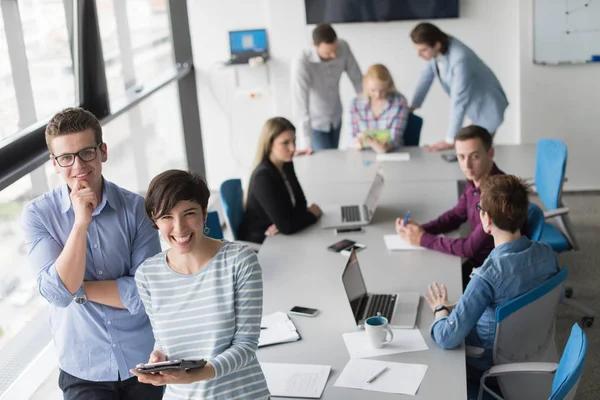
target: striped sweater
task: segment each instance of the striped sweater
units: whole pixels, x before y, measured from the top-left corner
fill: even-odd
[[[184,275],[176,272],[167,265],[166,251],[148,259],[138,268],[135,277],[138,289],[153,328],[155,339],[155,349],[161,349],[171,360],[184,358],[208,360],[214,367],[216,374],[214,379],[186,385],[168,385],[164,399],[268,399],[269,394],[264,376],[256,357],[262,311],[262,271],[254,251],[248,246],[225,241],[213,259],[200,271],[192,275]]]

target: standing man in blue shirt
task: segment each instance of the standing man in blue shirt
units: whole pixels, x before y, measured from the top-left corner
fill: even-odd
[[[151,326],[136,288],[134,277],[137,268],[147,258],[160,252],[160,242],[151,222],[145,214],[143,198],[103,179],[101,164],[107,160],[107,146],[102,139],[102,128],[94,115],[80,108],[69,108],[55,114],[47,125],[45,135],[54,169],[66,181],[62,186],[35,199],[25,208],[22,220],[30,264],[35,270],[40,293],[51,305],[51,323],[54,342],[58,352],[60,369],[59,384],[66,400],[123,399],[162,399],[163,388],[139,383],[128,371],[137,364],[146,360],[153,348],[154,342]]]
[[[475,52],[457,39],[443,32],[435,25],[428,23],[420,23],[411,31],[411,38],[420,57],[427,61],[427,65],[423,70],[418,81],[410,110],[411,112],[421,106],[433,82],[434,78],[438,78],[444,90],[450,97],[450,118],[445,140],[428,147],[427,151],[439,151],[453,148],[455,135],[461,129],[465,115],[471,120],[473,124],[484,128],[493,135],[504,120],[504,113],[509,103],[499,81],[491,69],[479,58]]]

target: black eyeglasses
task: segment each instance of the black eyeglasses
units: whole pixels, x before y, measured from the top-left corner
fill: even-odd
[[[476,209],[480,212],[483,212],[481,211],[485,212],[482,208],[480,202],[477,202],[475,205]]]
[[[69,167],[73,165],[77,156],[80,160],[84,162],[90,162],[97,158],[98,150],[102,144],[102,142],[94,146],[87,147],[75,153],[67,153],[57,156],[53,156],[54,160],[62,167]]]

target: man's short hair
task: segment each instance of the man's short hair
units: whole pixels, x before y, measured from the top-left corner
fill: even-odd
[[[464,141],[472,139],[480,139],[486,151],[492,147],[493,142],[493,138],[491,134],[484,128],[476,125],[469,125],[471,126],[464,127],[459,130],[454,139],[455,143],[458,141]]]
[[[334,43],[337,39],[337,35],[334,29],[328,24],[323,23],[316,26],[313,31],[312,36],[314,45],[318,46],[322,43],[330,44]]]
[[[164,172],[156,176],[151,182],[145,197],[145,212],[153,223],[154,228],[158,228],[154,221],[169,212],[181,201],[191,201],[197,203],[205,214],[206,212],[210,195],[210,191],[205,180],[201,175],[191,172],[173,169]]]
[[[90,112],[81,108],[69,107],[71,108],[66,108],[56,113],[47,124],[45,132],[45,138],[47,146],[50,149],[51,140],[55,137],[85,131],[89,129],[93,131],[96,144],[100,144],[103,140],[102,135],[102,128],[97,118]]]
[[[515,232],[521,229],[525,224],[527,219],[529,202],[528,198],[530,185],[514,175],[507,175],[501,174],[487,177],[481,184],[481,199],[480,203],[482,211],[487,212],[494,224],[501,230],[511,232]]]
[[[438,41],[441,44],[440,51],[442,54],[446,54],[448,49],[449,43],[449,39],[448,35],[441,30],[436,26],[427,22],[423,22],[425,23],[420,23],[411,31],[410,36],[414,44],[425,44],[433,48]]]

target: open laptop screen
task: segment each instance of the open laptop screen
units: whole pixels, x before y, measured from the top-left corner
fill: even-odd
[[[344,271],[342,275],[342,281],[355,319],[358,322],[361,317],[359,314],[360,307],[362,301],[366,300],[367,296],[367,290],[354,249],[353,248],[350,255]]]
[[[369,220],[375,211],[375,210],[382,195],[383,190],[384,186],[384,179],[382,174],[378,172],[376,175],[371,187],[367,195],[367,197],[364,203],[367,207],[369,214]]]

